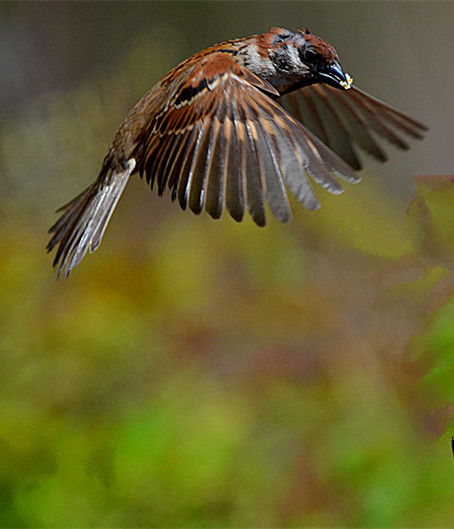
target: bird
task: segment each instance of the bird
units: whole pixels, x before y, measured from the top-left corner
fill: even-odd
[[[96,181],[58,211],[62,214],[48,232],[53,235],[46,248],[49,252],[57,247],[53,266],[66,278],[87,252],[98,248],[110,219],[131,175],[138,173],[161,197],[168,188],[172,202],[177,200],[181,208],[199,214],[204,210],[214,219],[219,219],[225,209],[235,221],[241,221],[247,211],[257,226],[266,225],[266,204],[279,222],[286,223],[292,219],[287,190],[308,210],[318,210],[320,203],[313,190],[310,180],[335,196],[343,191],[338,179],[352,183],[358,182],[362,163],[357,147],[383,163],[388,157],[377,139],[382,138],[401,149],[408,149],[409,145],[403,136],[422,140],[427,127],[353,85],[353,78],[343,70],[335,47],[306,28],[295,32],[275,26],[265,33],[222,42],[193,55],[174,68],[137,102],[119,128],[106,154]]]

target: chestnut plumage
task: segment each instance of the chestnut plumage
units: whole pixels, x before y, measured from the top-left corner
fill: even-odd
[[[85,255],[98,247],[110,218],[130,176],[137,171],[161,196],[168,187],[172,200],[177,199],[182,209],[188,208],[197,214],[204,210],[217,220],[225,208],[235,220],[241,221],[247,210],[258,226],[266,225],[265,203],[280,222],[290,222],[291,216],[286,189],[290,190],[304,207],[313,210],[320,206],[307,177],[331,193],[340,194],[342,189],[335,176],[350,183],[359,181],[355,171],[362,168],[356,145],[378,160],[385,161],[386,156],[377,139],[382,137],[401,149],[409,149],[401,134],[420,139],[427,127],[353,86],[351,77],[343,71],[335,49],[325,41],[306,30],[294,33],[281,28],[273,28],[264,34],[223,42],[194,55],[177,66],[150,90],[133,108],[117,132],[105,158],[98,179],[77,197],[60,209],[64,213],[50,230],[53,236],[47,247],[48,251],[58,247],[53,265],[66,277]]]

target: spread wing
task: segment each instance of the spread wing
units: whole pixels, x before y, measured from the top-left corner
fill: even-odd
[[[247,209],[258,226],[265,226],[265,201],[279,221],[286,222],[292,220],[286,192],[286,186],[307,209],[317,209],[319,203],[310,186],[308,177],[331,193],[338,194],[343,190],[332,174],[352,182],[359,180],[350,167],[298,121],[271,98],[279,95],[273,87],[233,61],[224,52],[206,56],[188,76],[187,70],[162,80],[173,93],[171,100],[144,128],[133,156],[141,175],[145,174],[150,186],[157,185],[159,194],[169,187],[172,199],[178,199],[180,206],[199,214],[204,208],[213,218],[219,218],[225,207],[235,220],[241,221]]]
[[[383,138],[398,148],[406,150],[410,147],[402,135],[418,139],[423,139],[423,132],[428,130],[426,126],[402,113],[354,86],[345,91],[336,89],[324,84],[317,84],[299,90],[282,97],[284,104],[289,106],[293,115],[303,123],[327,145],[342,158],[353,168],[358,170],[363,167],[355,148],[355,144],[376,159],[383,162],[387,160],[387,156],[377,139]]]

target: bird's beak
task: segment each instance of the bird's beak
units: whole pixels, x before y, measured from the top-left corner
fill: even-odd
[[[317,72],[321,79],[321,81],[335,88],[342,89],[346,90],[350,88],[353,81],[352,77],[347,73],[344,72],[339,62],[335,60],[333,63],[328,65],[324,71]]]

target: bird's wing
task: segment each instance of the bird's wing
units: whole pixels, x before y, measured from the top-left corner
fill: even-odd
[[[207,57],[188,73],[174,74],[170,81],[173,92],[171,99],[143,129],[134,156],[141,175],[145,174],[148,182],[157,185],[159,194],[169,187],[173,199],[177,198],[182,208],[188,207],[196,214],[204,209],[214,218],[220,218],[224,206],[235,220],[241,221],[247,208],[256,224],[262,226],[266,224],[264,204],[266,200],[278,221],[287,222],[292,219],[286,193],[286,186],[307,209],[315,209],[320,205],[309,184],[307,175],[330,192],[336,194],[343,191],[331,173],[353,183],[359,179],[348,165],[276,102],[271,98],[279,95],[272,86],[235,62],[224,53],[216,53]]]
[[[409,146],[401,134],[421,140],[424,132],[428,130],[426,126],[402,113],[354,86],[344,91],[323,84],[309,86],[283,96],[283,103],[299,121],[303,123],[327,145],[357,171],[363,167],[355,148],[355,144],[360,147],[371,156],[383,162],[387,160],[387,155],[378,141],[380,136],[400,149],[408,150]]]

